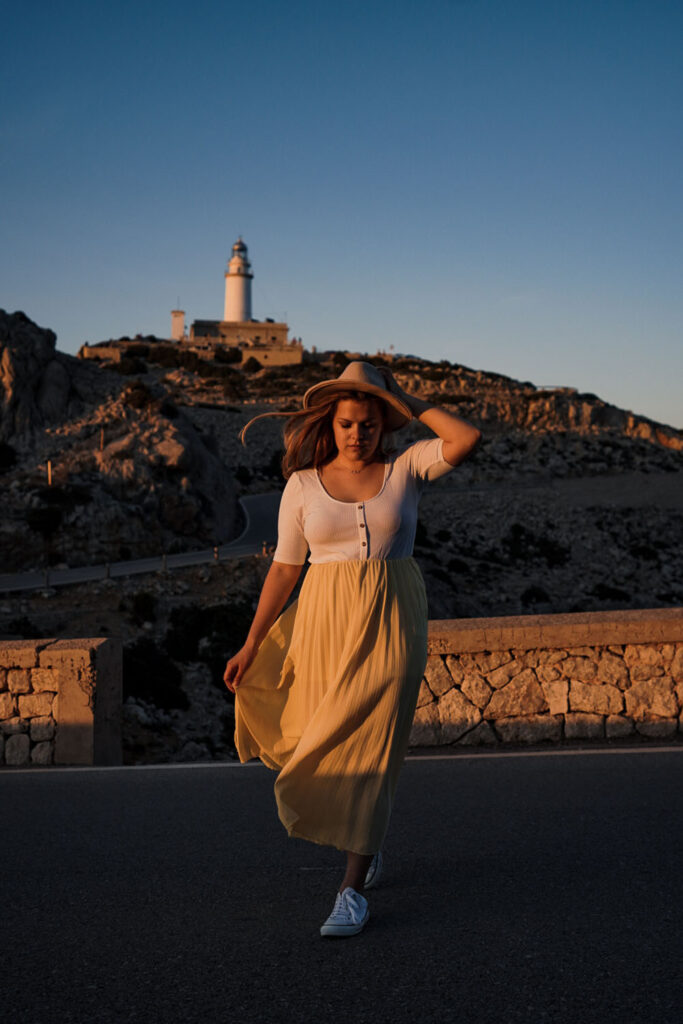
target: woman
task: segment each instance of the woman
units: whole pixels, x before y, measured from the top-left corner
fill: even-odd
[[[351,362],[337,379],[319,383],[305,392],[302,409],[286,423],[283,469],[287,482],[280,504],[277,546],[245,645],[227,664],[223,680],[236,696],[236,745],[241,762],[256,756],[279,773],[275,786],[279,816],[289,834],[346,851],[346,869],[331,914],[320,930],[323,935],[354,935],[361,930],[370,916],[363,890],[377,882],[381,868],[381,852],[427,656],[427,602],[421,572],[412,557],[419,497],[426,481],[448,472],[472,451],[481,433],[462,419],[402,391],[390,373],[363,362]],[[416,417],[438,436],[385,453],[385,435]],[[309,566],[298,600],[280,614],[298,579],[310,548]]]

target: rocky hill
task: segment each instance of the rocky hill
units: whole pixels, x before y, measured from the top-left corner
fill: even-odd
[[[0,563],[4,572],[56,564],[81,565],[136,557],[231,539],[238,523],[235,488],[231,472],[218,456],[210,440],[168,397],[168,389],[150,373],[143,379],[132,379],[55,351],[55,334],[36,325],[21,313],[10,315],[0,311],[0,465],[4,487],[3,515],[0,531]]]

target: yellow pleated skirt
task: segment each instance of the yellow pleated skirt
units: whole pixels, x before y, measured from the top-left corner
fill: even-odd
[[[380,849],[388,826],[397,781],[404,759],[427,654],[427,602],[422,575],[414,558],[311,564],[298,597],[272,626],[236,693],[236,746],[241,762],[257,757],[279,773],[274,787],[279,816],[289,835],[361,854],[371,854]]]

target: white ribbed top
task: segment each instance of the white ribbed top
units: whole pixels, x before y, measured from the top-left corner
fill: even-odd
[[[302,565],[310,548],[309,562],[313,564],[355,560],[404,558],[412,555],[417,522],[417,505],[425,483],[443,475],[455,467],[443,459],[443,442],[439,437],[409,445],[389,455],[385,468],[383,483],[378,493],[372,498],[356,502],[341,501],[328,495],[315,468],[294,472],[285,486],[280,503],[278,526],[278,542],[273,561]]]

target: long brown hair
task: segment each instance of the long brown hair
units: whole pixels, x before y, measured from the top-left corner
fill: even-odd
[[[295,471],[325,465],[337,452],[332,424],[338,402],[347,399],[375,404],[381,416],[383,428],[377,451],[384,451],[386,413],[384,401],[366,392],[351,390],[335,391],[309,408],[292,413],[264,413],[251,419],[240,432],[240,439],[244,445],[246,432],[257,419],[273,416],[288,416],[283,432],[285,450],[282,460],[282,473],[287,480]]]

